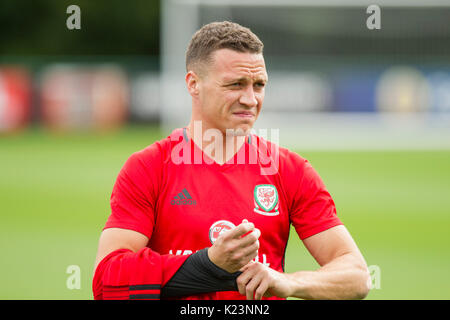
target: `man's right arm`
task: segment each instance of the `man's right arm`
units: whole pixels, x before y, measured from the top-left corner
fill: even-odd
[[[155,143],[129,157],[119,173],[111,195],[111,214],[107,221],[99,242],[95,265],[93,288],[95,299],[152,297],[158,300],[163,292],[162,288],[168,283],[172,293],[181,294],[195,294],[199,284],[204,279],[204,290],[220,291],[220,287],[214,290],[214,284],[223,282],[224,274],[218,275],[217,267],[228,273],[234,273],[255,257],[257,253],[259,231],[254,231],[254,225],[247,222],[220,236],[212,247],[187,256],[183,255],[160,254],[147,247],[153,231],[155,218],[155,204],[162,184],[161,177],[164,162],[160,144]],[[177,289],[184,286],[187,291]],[[219,280],[215,279],[215,274]]]
[[[132,230],[117,228],[109,228],[102,231],[100,238],[95,262],[94,271],[95,271],[99,263],[110,253],[119,249],[127,249],[136,252],[140,250],[146,246],[149,240],[148,237],[138,232]]]
[[[220,236],[212,247],[187,256],[161,255],[146,247],[149,240],[146,236],[136,231],[118,228],[109,228],[104,230],[101,235],[96,259],[93,285],[94,297],[101,299],[108,298],[109,292],[115,292],[116,297],[146,297],[159,298],[161,294],[169,297],[218,291],[236,290],[235,278],[240,274],[236,272],[253,259],[257,254],[260,231],[251,223],[244,221],[238,227]],[[152,295],[142,295],[142,290],[130,293],[130,289],[151,289]],[[131,294],[139,292],[141,296]]]
[[[148,241],[148,237],[135,231],[126,229],[116,228],[107,228],[102,233],[100,237],[95,265],[93,281],[93,287],[94,299],[160,299],[161,288],[176,272],[185,261],[188,256],[161,255],[146,247]]]

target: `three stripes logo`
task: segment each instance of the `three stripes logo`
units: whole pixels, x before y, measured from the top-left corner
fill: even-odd
[[[196,200],[193,200],[193,199],[185,187],[181,192],[177,194],[171,202],[172,205],[196,205]]]

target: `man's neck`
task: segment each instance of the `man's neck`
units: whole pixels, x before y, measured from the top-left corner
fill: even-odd
[[[193,141],[206,155],[219,164],[224,164],[236,154],[245,142],[248,137],[245,135],[235,135],[230,133],[234,131],[232,129],[228,134],[216,128],[208,127],[204,123],[197,121],[191,121],[187,127],[187,134]]]

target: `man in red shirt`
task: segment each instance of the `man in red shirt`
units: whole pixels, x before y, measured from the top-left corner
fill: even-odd
[[[268,77],[262,52],[263,44],[250,30],[232,22],[209,23],[194,34],[186,54],[186,86],[192,98],[192,115],[190,123],[184,128],[174,130],[170,136],[132,155],[119,173],[111,197],[111,214],[100,237],[93,283],[94,298],[99,299],[283,299],[290,296],[308,299],[344,299],[365,298],[370,287],[370,278],[365,261],[352,238],[337,216],[334,203],[318,174],[305,159],[250,132],[261,110]],[[309,251],[322,267],[315,271],[284,272],[284,259],[291,223]]]

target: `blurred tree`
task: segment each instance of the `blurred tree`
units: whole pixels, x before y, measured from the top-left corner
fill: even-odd
[[[117,55],[125,54],[130,55],[159,55],[160,0],[131,0],[127,1],[115,0],[35,0],[31,1],[23,0],[2,0],[0,6],[0,54],[5,55]],[[66,25],[66,21],[70,14],[66,14],[67,7],[73,4],[79,5],[81,12],[81,30],[69,30]]]

